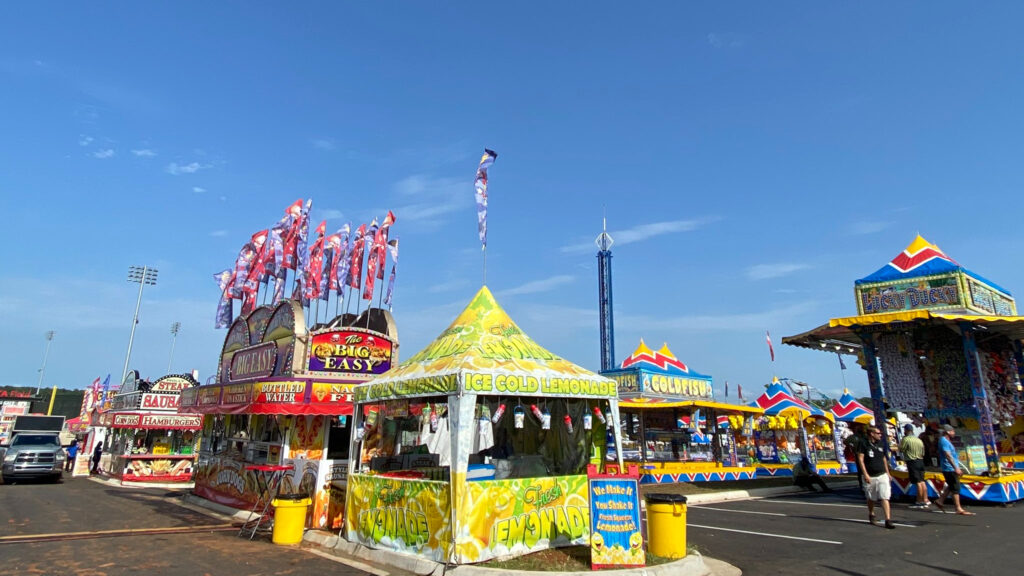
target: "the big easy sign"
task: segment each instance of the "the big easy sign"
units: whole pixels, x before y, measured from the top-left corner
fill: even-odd
[[[143,393],[140,408],[146,410],[177,410],[180,402],[180,394]]]

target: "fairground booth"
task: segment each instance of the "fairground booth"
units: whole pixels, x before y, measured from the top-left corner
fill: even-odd
[[[222,348],[216,382],[183,391],[181,412],[204,414],[194,490],[197,495],[219,503],[243,509],[252,507],[261,491],[254,464],[289,466],[280,482],[280,493],[303,493],[314,499],[311,528],[340,529],[344,510],[344,495],[353,405],[350,398],[353,386],[389,371],[398,354],[397,330],[389,311],[373,307],[356,318],[348,314],[308,331],[302,306],[294,300],[283,300],[275,306],[261,306],[232,322]]]
[[[796,397],[777,379],[751,405],[764,409],[764,415],[757,419],[754,426],[758,461],[758,475],[771,476],[791,476],[793,465],[805,455],[819,475],[833,475],[841,473],[841,465],[837,459],[834,429],[834,417],[829,413]]]
[[[850,394],[848,390],[844,389],[844,393],[830,410],[836,422],[837,438],[837,456],[843,467],[843,472],[856,473],[858,469],[855,455],[851,448],[848,453],[844,451],[848,438],[857,432],[857,428],[871,424],[874,419],[873,413]]]
[[[745,431],[741,421],[764,413],[760,408],[713,402],[712,378],[694,371],[674,356],[666,345],[654,352],[642,340],[636,351],[622,362],[619,369],[603,371],[602,375],[617,380],[622,416],[620,423],[624,460],[629,464],[639,464],[642,483],[661,483],[752,479],[757,469],[748,462],[746,446],[749,441],[749,425]],[[733,418],[734,427],[707,427],[707,422],[718,423],[720,417]]]
[[[607,452],[605,423],[619,420],[615,381],[585,370],[549,352],[520,331],[484,286],[445,331],[431,344],[389,374],[355,388],[356,410],[344,537],[369,547],[420,556],[439,562],[460,564],[528,553],[558,546],[589,544],[589,524],[587,464],[603,467]],[[613,442],[619,442],[613,425]]]
[[[859,355],[868,377],[876,424],[887,429],[887,412],[904,412],[934,432],[946,423],[957,429],[954,443],[970,472],[962,477],[961,496],[970,499],[1006,503],[1024,498],[1024,473],[1011,469],[1024,453],[1024,406],[1021,402],[1022,339],[1024,335],[1024,318],[1017,316],[1015,301],[1009,292],[962,266],[919,235],[906,249],[878,271],[855,282],[858,316],[834,318],[811,331],[784,339],[785,343],[810,349]],[[943,488],[935,446],[937,438],[926,434],[926,473],[930,495]],[[904,472],[895,471],[894,488],[897,494],[914,494]]]
[[[166,483],[191,482],[202,419],[199,415],[178,413],[181,392],[199,385],[190,374],[168,375],[151,382],[138,378],[138,373],[132,370],[110,402],[110,408],[99,415],[99,424],[106,428],[104,454],[100,464],[100,472],[119,479],[122,484],[154,482]]]

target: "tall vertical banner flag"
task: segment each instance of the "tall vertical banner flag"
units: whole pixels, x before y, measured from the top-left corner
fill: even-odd
[[[396,275],[396,270],[398,259],[398,252],[399,238],[389,240],[388,247],[393,264],[384,301],[384,305],[391,307]]]
[[[350,258],[349,269],[348,286],[358,291],[362,285],[361,281],[364,239],[365,241],[366,225],[362,223],[357,230],[353,239],[353,245]]]
[[[326,237],[324,243],[324,266],[320,284],[320,298],[325,301],[329,301],[329,294],[337,288],[337,265],[340,249],[341,251],[341,231]]]
[[[742,385],[738,383],[737,388],[737,392],[739,400],[741,401],[743,400],[742,389]]]
[[[841,353],[837,352],[837,358],[838,358],[841,369],[842,370],[846,370],[847,368],[843,360]]]
[[[300,198],[294,203],[286,209],[285,213],[290,223],[286,231],[283,236],[283,246],[282,255],[284,268],[296,270],[296,245],[298,238],[298,232],[303,212],[303,199]]]
[[[309,257],[307,245],[309,214],[311,207],[312,199],[308,199],[303,209],[296,225],[297,231],[295,235],[294,249],[295,259],[295,270],[297,282],[293,291],[293,299],[300,301],[302,305],[308,304],[305,294],[306,286],[308,282],[309,268]]]
[[[250,243],[254,253],[253,260],[242,289],[244,298],[243,297],[242,315],[250,313],[255,308],[259,287],[259,283],[263,280],[266,273],[265,268],[266,242],[268,234],[268,230],[262,230],[252,235]]]
[[[228,268],[214,275],[214,280],[218,282],[221,293],[216,312],[215,323],[215,329],[226,328],[232,323],[233,319],[232,300],[231,301],[230,287],[232,283],[232,271]]]
[[[311,300],[319,299],[320,295],[321,281],[323,274],[323,253],[325,240],[326,226],[326,221],[322,221],[316,229],[316,238],[309,248],[309,258],[307,264],[306,278],[307,282],[305,288],[304,299]]]
[[[486,148],[481,159],[476,173],[475,184],[475,198],[477,206],[478,220],[478,231],[480,240],[482,245],[482,249],[486,250],[487,240],[487,212],[488,198],[487,194],[488,180],[488,168],[493,164],[497,157],[497,153]]]
[[[729,394],[729,387],[727,379],[725,382],[724,389],[725,398],[727,399]]]
[[[378,238],[375,238],[374,244],[376,248],[377,246],[379,266],[377,270],[377,279],[383,280],[386,261],[385,253],[389,243],[389,230],[396,220],[395,216],[390,209],[385,217],[383,224],[378,231]]]
[[[335,256],[334,271],[334,275],[331,279],[331,289],[334,290],[339,297],[343,297],[343,290],[347,282],[349,274],[349,262],[352,245],[350,241],[351,231],[351,227],[350,223],[346,223],[338,232],[342,239],[341,247],[339,251]]]
[[[367,260],[366,281],[362,295],[362,299],[367,300],[371,300],[376,278],[376,269],[378,265],[378,251],[376,245],[379,235],[378,221],[374,218],[364,238],[364,246],[369,242],[369,247]]]
[[[770,332],[766,330],[766,341],[769,349],[771,361],[774,362],[775,358],[772,343],[770,336]]]
[[[253,250],[251,242],[247,242],[240,250],[236,259],[234,272],[230,294],[233,299],[240,299],[243,297],[245,286],[251,266],[255,257],[255,251]]]
[[[109,407],[110,376],[109,372],[103,383],[102,388],[102,393],[99,404],[100,405],[100,409],[104,410]]]

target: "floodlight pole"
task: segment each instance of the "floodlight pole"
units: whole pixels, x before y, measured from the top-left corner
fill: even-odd
[[[176,340],[177,335],[179,332],[181,327],[181,323],[176,321],[172,323],[170,330],[172,335],[172,343],[167,371],[167,375],[171,373],[171,368],[173,360],[174,351]]]
[[[56,332],[51,330],[45,333],[45,337],[47,341],[42,366],[39,370],[40,374],[35,396],[38,396],[40,392],[44,378],[46,365],[51,342]]]
[[[123,383],[127,375],[133,343],[135,329],[138,322],[138,317],[144,286],[147,284],[152,285],[156,285],[158,270],[146,266],[131,266],[129,269],[128,282],[134,282],[140,285],[130,336],[121,382]]]

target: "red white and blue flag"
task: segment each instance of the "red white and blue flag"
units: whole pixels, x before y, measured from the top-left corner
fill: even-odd
[[[769,331],[766,331],[766,341],[769,349],[771,361],[774,362],[775,358],[774,353],[772,342]]]
[[[226,269],[214,275],[214,278],[218,283],[221,295],[217,308],[215,320],[215,329],[226,328],[232,323],[233,319],[232,301],[230,291],[233,275],[231,269]]]
[[[361,224],[357,230],[353,239],[353,245],[350,256],[348,280],[347,286],[358,291],[362,285],[361,281],[363,260],[363,252],[366,230],[366,224]]]
[[[486,249],[487,241],[487,217],[488,197],[487,193],[488,183],[488,168],[493,164],[497,157],[497,153],[486,148],[482,156],[476,173],[475,184],[475,198],[477,207],[478,223],[478,233],[482,245],[482,249]]]
[[[366,271],[366,280],[362,295],[362,299],[367,300],[372,300],[372,294],[377,276],[377,271],[379,260],[378,242],[380,238],[378,221],[374,218],[364,238],[364,245],[368,242],[370,243],[367,260]]]
[[[388,241],[388,249],[390,253],[393,264],[384,301],[384,305],[391,307],[396,275],[396,270],[398,258],[398,251],[399,239],[397,238]]]

